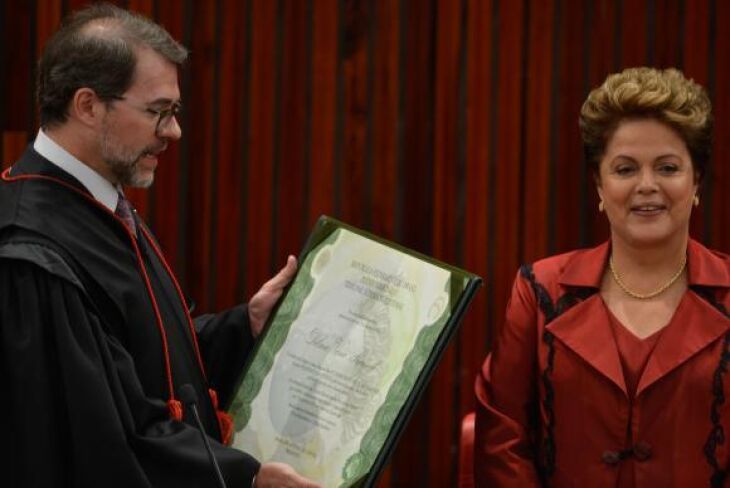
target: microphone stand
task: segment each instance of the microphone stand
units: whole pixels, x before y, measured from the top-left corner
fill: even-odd
[[[183,403],[191,409],[195,421],[202,437],[210,461],[215,471],[217,477],[218,483],[221,488],[227,488],[225,481],[210,444],[198,412],[197,405],[197,394],[194,388],[191,384],[184,384],[179,387],[179,396]]]

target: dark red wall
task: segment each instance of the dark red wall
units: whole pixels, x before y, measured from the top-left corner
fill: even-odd
[[[604,218],[597,214],[595,192],[583,162],[577,125],[578,110],[589,89],[611,72],[633,65],[676,66],[709,89],[717,112],[713,175],[693,223],[693,234],[713,247],[730,252],[730,204],[722,189],[730,187],[729,146],[721,143],[730,130],[730,2],[711,0],[440,0],[216,0],[133,0],[118,3],[154,17],[192,50],[191,62],[180,78],[185,106],[183,119],[184,139],[166,154],[151,192],[134,192],[133,199],[154,229],[199,310],[219,309],[245,299],[283,263],[287,253],[297,253],[316,218],[324,212],[484,276],[485,285],[439,368],[385,474],[381,486],[447,487],[455,484],[459,419],[472,407],[473,377],[501,320],[509,286],[519,264],[549,254],[595,243],[608,236]],[[0,8],[0,121],[2,162],[8,166],[35,132],[34,64],[42,45],[64,14],[84,2],[75,0],[5,1]]]

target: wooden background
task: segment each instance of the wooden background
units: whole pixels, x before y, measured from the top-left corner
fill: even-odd
[[[184,136],[162,160],[153,190],[134,193],[133,199],[158,236],[188,292],[204,311],[232,305],[249,295],[283,263],[288,252],[296,254],[317,216],[326,213],[484,276],[486,284],[439,367],[381,482],[381,486],[445,487],[455,486],[460,416],[473,408],[472,381],[502,316],[510,283],[519,264],[556,252],[596,243],[608,236],[606,223],[596,210],[597,198],[583,161],[576,116],[586,93],[609,73],[631,65],[677,66],[710,90],[717,121],[712,176],[693,221],[693,234],[714,248],[730,251],[730,205],[722,190],[730,185],[729,145],[720,143],[730,130],[730,2],[719,0],[359,0],[130,0],[117,3],[152,16],[192,50],[191,62],[180,78],[186,112],[181,120]],[[64,14],[86,2],[73,0],[4,1],[0,10],[0,154],[9,165],[35,133],[34,65],[43,44]]]

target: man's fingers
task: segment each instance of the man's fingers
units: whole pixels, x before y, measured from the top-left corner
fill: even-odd
[[[302,476],[298,473],[294,472],[293,475],[297,484],[298,488],[324,488],[319,484],[314,482],[309,479]]]
[[[297,262],[296,257],[289,255],[285,266],[272,278],[263,285],[251,298],[249,302],[249,314],[251,331],[254,337],[258,337],[263,329],[265,321],[267,320],[276,301],[281,295],[286,285],[289,284],[297,270]]]
[[[322,486],[302,476],[294,470],[291,466],[282,463],[274,462],[262,464],[258,474],[256,478],[255,487],[260,488],[288,487],[293,488],[323,488]]]
[[[275,289],[284,288],[291,280],[295,274],[297,269],[297,260],[293,255],[289,255],[285,266],[273,277],[269,281],[265,283],[263,287],[269,289]]]

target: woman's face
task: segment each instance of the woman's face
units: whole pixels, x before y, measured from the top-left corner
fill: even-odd
[[[682,138],[670,126],[653,119],[632,119],[621,122],[608,142],[599,166],[598,191],[611,227],[612,236],[633,247],[649,247],[664,244],[674,238],[685,238],[688,234],[690,216],[694,197],[697,191],[696,178],[689,152]]]

